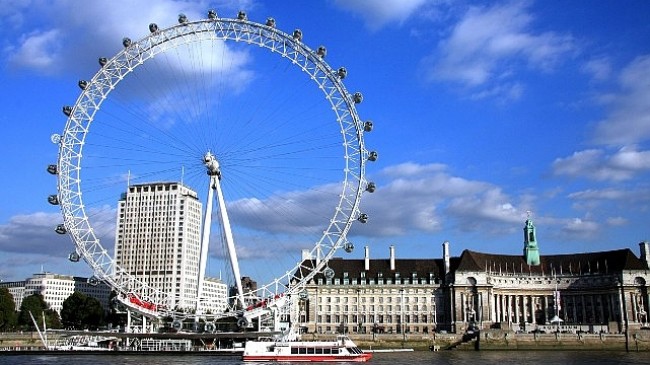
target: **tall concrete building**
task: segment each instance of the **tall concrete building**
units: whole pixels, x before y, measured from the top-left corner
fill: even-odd
[[[188,310],[195,310],[196,302],[200,256],[202,204],[199,200],[196,192],[180,183],[174,182],[160,182],[129,186],[128,191],[123,194],[118,204],[114,260],[118,266],[138,280],[157,290],[171,294],[175,299],[175,303],[166,303],[172,307]]]

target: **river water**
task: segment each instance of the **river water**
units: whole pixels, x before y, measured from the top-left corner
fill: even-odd
[[[562,364],[571,365],[596,364],[612,365],[617,364],[650,364],[650,353],[645,352],[561,351],[450,351],[428,352],[420,352],[382,353],[376,353],[368,365],[382,365],[421,364],[444,365],[450,364],[459,365],[525,365],[529,364],[540,365]],[[15,365],[75,365],[79,364],[104,365],[181,365],[185,364],[200,365],[230,365],[251,364],[242,362],[239,356],[227,355],[210,356],[202,355],[176,355],[172,353],[163,355],[122,355],[118,353],[102,354],[86,354],[72,355],[66,354],[48,355],[26,354],[0,354],[0,364]]]

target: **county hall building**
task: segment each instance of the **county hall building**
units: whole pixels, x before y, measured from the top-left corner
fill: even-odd
[[[524,228],[524,246],[522,255],[505,255],[464,250],[459,257],[450,257],[449,242],[442,243],[442,259],[400,259],[396,257],[395,248],[391,245],[388,259],[372,259],[366,246],[364,259],[331,259],[327,267],[333,270],[333,275],[318,274],[306,286],[307,296],[299,301],[299,322],[304,332],[319,333],[373,333],[426,334],[432,331],[462,333],[472,325],[481,329],[494,328],[524,332],[541,331],[593,332],[618,333],[648,326],[648,304],[650,300],[648,291],[650,251],[647,242],[640,242],[640,255],[636,256],[630,249],[558,255],[540,255],[535,229],[531,219],[527,219]],[[307,262],[313,258],[303,257]]]

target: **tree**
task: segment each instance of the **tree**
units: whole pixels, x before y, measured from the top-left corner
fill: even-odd
[[[35,330],[35,327],[31,318],[30,313],[31,313],[41,326],[41,317],[44,313],[45,317],[45,321],[48,328],[61,328],[61,323],[59,315],[55,310],[51,310],[41,294],[33,294],[24,298],[21,305],[17,323],[24,328],[30,330]]]
[[[10,331],[14,329],[17,323],[17,318],[14,299],[13,297],[7,288],[0,288],[0,331]]]
[[[61,317],[62,323],[66,328],[71,327],[77,329],[96,329],[104,323],[105,312],[99,301],[95,298],[91,297],[79,292],[75,292],[63,302],[61,313]]]

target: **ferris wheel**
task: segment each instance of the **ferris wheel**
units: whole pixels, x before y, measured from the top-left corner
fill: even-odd
[[[313,49],[304,44],[300,28],[288,34],[278,29],[272,17],[262,24],[249,20],[243,11],[234,18],[223,18],[210,10],[207,19],[193,21],[181,14],[176,25],[163,29],[151,22],[148,35],[138,40],[123,38],[121,50],[111,58],[99,58],[99,70],[91,79],[78,81],[81,92],[74,105],[62,107],[67,118],[63,132],[52,136],[59,149],[57,164],[48,165],[48,172],[57,176],[58,192],[48,197],[49,203],[60,206],[64,221],[55,228],[57,233],[69,235],[75,246],[69,260],[87,262],[94,274],[92,281],[103,281],[113,288],[124,305],[149,317],[200,315],[178,307],[180,293],[159,283],[151,283],[143,273],[124,267],[137,261],[141,272],[172,251],[156,248],[155,232],[166,231],[165,225],[174,225],[179,242],[166,243],[181,247],[188,236],[199,237],[200,246],[187,248],[178,262],[190,257],[199,263],[195,281],[197,310],[212,257],[223,257],[231,269],[229,287],[236,288],[221,313],[212,313],[214,317],[240,315],[261,302],[260,309],[283,304],[290,295],[302,294],[305,286],[317,273],[334,276],[327,263],[340,248],[349,253],[355,246],[346,238],[353,224],[368,222],[368,215],[359,208],[362,194],[375,191],[375,184],[365,178],[366,162],[377,160],[377,153],[366,148],[363,135],[373,129],[372,120],[361,121],[355,107],[363,101],[362,93],[348,91],[343,83],[348,71],[343,67],[333,68],[325,61],[326,47]],[[185,205],[190,200],[200,201],[201,222],[190,227],[188,215],[168,223],[155,220],[166,209],[178,209],[178,203],[159,203],[154,196],[134,209],[147,209],[152,217],[138,222],[137,232],[148,231],[138,252],[118,262],[114,256],[121,243],[116,239],[127,224],[116,205],[138,186],[175,181],[186,193]],[[263,284],[243,289],[242,276],[254,278]],[[182,274],[168,267],[170,277]],[[239,266],[242,255],[249,264]],[[220,241],[223,251],[213,251]]]

